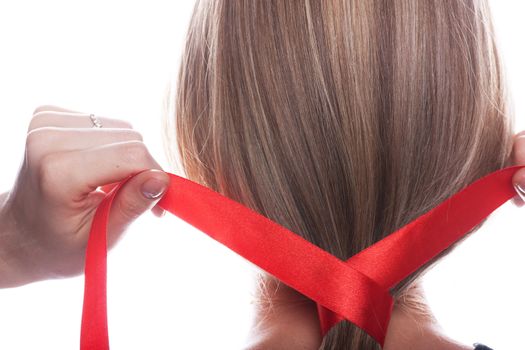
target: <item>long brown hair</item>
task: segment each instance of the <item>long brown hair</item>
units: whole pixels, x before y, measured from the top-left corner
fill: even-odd
[[[244,204],[302,236],[341,259],[346,259],[413,220],[478,178],[508,165],[512,145],[513,119],[508,108],[503,76],[494,37],[487,1],[465,0],[329,0],[286,1],[282,0],[206,0],[197,2],[190,25],[175,92],[171,94],[171,111],[166,121],[166,140],[174,164],[181,162],[187,177]],[[376,342],[353,324],[344,321],[332,329],[324,339],[321,349],[378,349]],[[390,291],[397,300],[431,264],[450,251],[451,247]]]

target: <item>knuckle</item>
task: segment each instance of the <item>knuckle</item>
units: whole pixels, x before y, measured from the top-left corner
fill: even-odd
[[[40,134],[38,131],[38,129],[34,129],[34,130],[29,131],[26,136],[26,142],[25,147],[26,145],[26,150],[32,150],[36,142],[39,138]]]
[[[38,160],[39,155],[43,153],[46,149],[45,145],[55,138],[51,135],[53,134],[52,128],[44,127],[31,130],[26,136],[25,145],[25,154],[27,158],[32,164]]]
[[[35,143],[35,141],[45,138],[52,138],[53,133],[54,129],[53,127],[42,127],[34,129],[33,129],[28,132],[26,136],[26,147]]]
[[[40,111],[36,113],[35,113],[31,119],[28,129],[28,132],[43,126],[45,123],[46,118],[48,118],[50,114],[50,112],[46,111]]]
[[[145,144],[141,141],[130,141],[125,143],[123,149],[123,153],[125,161],[135,163],[142,163],[146,159],[150,158],[149,152]]]
[[[55,109],[57,107],[50,105],[39,105],[33,112],[33,116],[41,112],[46,111],[51,111]]]
[[[29,131],[26,136],[26,150],[30,152],[32,151],[39,150],[43,148],[48,144],[52,142],[57,139],[58,134],[57,133],[57,128],[49,126],[43,126]]]
[[[41,119],[49,116],[55,112],[52,111],[46,110],[44,111],[40,111],[34,114],[32,119]]]

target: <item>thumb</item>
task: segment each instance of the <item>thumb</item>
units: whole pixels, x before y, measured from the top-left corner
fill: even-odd
[[[520,169],[513,175],[513,179],[512,180],[513,184],[518,196],[513,197],[513,203],[518,207],[520,207],[524,205],[525,201],[525,169]]]
[[[137,174],[124,185],[114,199],[109,216],[108,229],[108,248],[114,245],[118,240],[127,227],[132,222],[145,212],[154,207],[166,191],[170,180],[169,175],[163,171],[154,169],[150,169]]]

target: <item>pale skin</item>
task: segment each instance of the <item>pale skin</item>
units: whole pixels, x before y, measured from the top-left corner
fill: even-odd
[[[269,286],[271,297],[269,302],[257,307],[255,319],[246,345],[245,350],[285,350],[289,349],[300,350],[318,350],[322,340],[316,306],[313,302],[297,292],[274,279],[270,279]],[[472,350],[473,346],[462,344],[446,336],[434,318],[423,314],[405,305],[395,304],[387,331],[384,350]]]
[[[114,184],[133,174],[138,174],[124,186],[115,199],[108,226],[108,247],[113,247],[137,217],[149,210],[159,217],[165,212],[157,205],[169,183],[169,177],[150,154],[140,134],[126,121],[98,116],[104,128],[93,128],[88,114],[46,104],[36,109],[28,127],[25,155],[12,189],[0,195],[0,288],[15,287],[42,280],[77,276],[83,272],[85,248],[90,226],[97,206]],[[322,342],[315,304],[294,290],[270,278],[267,286],[271,291],[271,308],[263,304],[257,310],[246,349],[317,349]],[[384,350],[430,349],[453,350],[473,349],[470,345],[460,344],[444,335],[434,318],[422,315],[406,306],[396,304],[389,326]],[[525,165],[525,130],[515,136],[512,160],[513,165]],[[525,169],[514,174],[513,183],[525,187]],[[516,196],[513,200],[516,205],[523,206],[525,197]],[[143,184],[150,183],[150,195],[143,195]]]
[[[108,247],[113,246],[123,234],[130,223],[150,208],[159,216],[164,211],[159,207],[154,207],[169,183],[169,177],[150,154],[140,134],[126,121],[98,116],[103,128],[94,128],[88,114],[53,106],[41,106],[35,110],[27,130],[25,155],[12,189],[0,196],[0,288],[14,287],[36,281],[74,276],[83,273],[85,247],[95,210],[106,194],[98,187],[118,182],[129,175],[138,173],[119,193],[110,215],[108,226]],[[149,199],[141,193],[141,186],[147,182],[153,192],[161,190],[157,197]],[[102,189],[108,190],[113,186],[109,185]]]

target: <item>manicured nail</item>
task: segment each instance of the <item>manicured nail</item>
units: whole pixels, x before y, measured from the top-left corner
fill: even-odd
[[[167,185],[163,182],[154,178],[148,180],[142,185],[141,189],[144,196],[149,199],[155,199],[161,196],[166,189]]]
[[[525,184],[515,184],[514,186],[516,190],[516,191],[522,200],[525,202]]]

